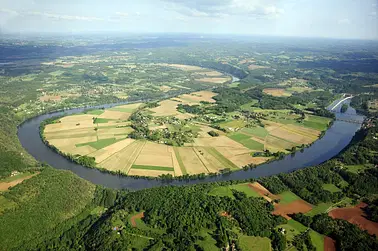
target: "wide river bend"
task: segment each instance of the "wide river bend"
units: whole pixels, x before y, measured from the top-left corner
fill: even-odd
[[[230,180],[242,180],[252,178],[256,178],[294,171],[295,170],[319,164],[330,159],[336,155],[348,145],[357,130],[359,129],[364,118],[356,114],[356,110],[350,107],[345,114],[337,113],[337,118],[342,120],[336,120],[333,125],[329,128],[324,136],[302,152],[298,152],[294,155],[287,155],[283,159],[260,165],[256,168],[248,171],[241,170],[225,175],[214,176],[199,180],[181,181],[171,181],[168,185],[181,185]],[[78,108],[69,110],[41,115],[26,121],[18,127],[18,137],[23,147],[38,161],[47,163],[57,169],[69,170],[81,177],[93,183],[116,189],[124,189],[137,190],[167,185],[167,183],[160,180],[155,180],[139,179],[111,174],[92,169],[73,163],[55,152],[45,145],[42,141],[39,134],[39,127],[41,122],[49,118],[57,116],[66,115],[82,112],[86,108]],[[343,103],[349,103],[351,100],[345,100],[335,108],[339,111]],[[332,107],[342,99],[336,101],[328,107]],[[98,107],[110,107],[116,104],[110,105],[102,105]],[[351,123],[350,120],[362,122],[360,123]]]

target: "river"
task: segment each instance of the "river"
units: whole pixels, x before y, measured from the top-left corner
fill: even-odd
[[[295,170],[319,164],[324,162],[335,156],[349,144],[356,131],[360,128],[361,124],[336,120],[332,126],[328,129],[323,138],[319,139],[311,146],[302,152],[298,152],[294,155],[287,155],[283,159],[260,165],[257,168],[245,171],[241,170],[225,175],[220,175],[199,180],[183,181],[174,181],[169,183],[171,185],[180,185],[232,180],[242,180],[252,178],[256,178],[294,171]],[[38,161],[47,163],[57,169],[69,170],[81,177],[95,184],[102,185],[109,188],[137,190],[161,186],[168,184],[160,180],[153,180],[139,179],[100,172],[99,170],[87,168],[71,162],[60,155],[53,151],[43,143],[39,135],[39,127],[40,123],[48,118],[82,112],[85,108],[79,108],[61,112],[57,112],[41,115],[24,122],[18,129],[18,137],[23,147]],[[336,115],[338,119],[363,121],[363,117],[356,114],[355,109],[349,107],[345,114],[337,113]],[[343,103],[350,103],[350,100],[346,100],[338,105],[335,110],[339,111]],[[115,105],[103,105],[99,107],[110,107]],[[341,99],[334,102],[333,104],[337,104]]]

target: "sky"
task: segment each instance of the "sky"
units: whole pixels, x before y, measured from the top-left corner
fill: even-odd
[[[282,36],[369,39],[378,40],[378,0],[0,0],[0,35],[6,33],[80,33],[107,32],[124,34],[131,33],[152,33],[171,32],[217,34],[236,34]]]

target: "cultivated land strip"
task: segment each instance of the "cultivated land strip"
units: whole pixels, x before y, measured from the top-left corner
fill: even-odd
[[[173,147],[175,155],[179,164],[182,174],[185,175],[187,174],[186,168],[183,162],[178,149],[177,147]]]

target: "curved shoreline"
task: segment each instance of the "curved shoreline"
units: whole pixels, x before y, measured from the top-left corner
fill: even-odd
[[[55,152],[43,143],[39,133],[39,126],[42,121],[52,117],[77,113],[84,111],[86,108],[78,108],[57,112],[52,112],[35,117],[25,121],[18,127],[18,136],[21,143],[26,150],[36,159],[41,162],[45,162],[57,169],[69,170],[75,173],[79,176],[93,183],[113,188],[136,190],[166,185],[180,185],[229,180],[243,180],[251,178],[256,178],[294,171],[294,170],[319,164],[337,155],[344,147],[348,145],[360,125],[350,123],[336,120],[332,126],[326,131],[323,137],[314,142],[309,148],[305,148],[304,151],[297,151],[295,154],[287,155],[281,159],[262,164],[253,169],[236,171],[230,173],[215,175],[209,175],[205,177],[196,177],[196,179],[176,179],[167,181],[163,179],[135,177],[120,175],[102,171],[98,169],[85,167],[71,162],[64,157]],[[118,104],[108,104],[95,107],[110,107]],[[363,117],[355,115],[362,123]],[[350,108],[355,113],[354,109]],[[340,116],[346,116],[341,114]]]

